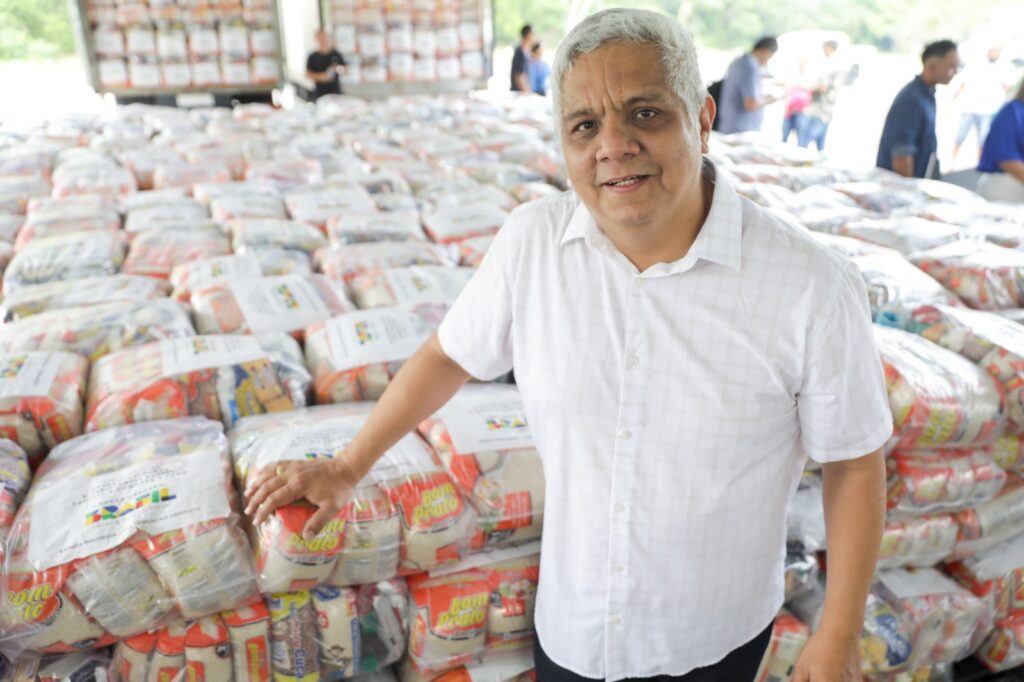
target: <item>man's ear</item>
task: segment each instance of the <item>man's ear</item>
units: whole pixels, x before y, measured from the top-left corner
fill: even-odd
[[[699,117],[701,144],[702,153],[707,153],[710,151],[709,146],[709,140],[713,122],[717,112],[715,103],[712,97],[708,95],[705,100],[704,106],[701,110]]]

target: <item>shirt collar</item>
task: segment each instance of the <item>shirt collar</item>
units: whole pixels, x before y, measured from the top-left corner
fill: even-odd
[[[697,259],[713,262],[737,271],[741,269],[742,259],[742,204],[731,182],[725,176],[717,174],[714,164],[705,158],[703,168],[704,176],[711,181],[713,188],[711,206],[706,219],[696,239],[685,256],[675,262],[657,264],[650,270],[664,270],[664,274],[672,274],[689,268],[691,263]],[[615,250],[581,200],[576,206],[563,234],[560,245],[582,238],[590,249],[599,249],[605,246]]]

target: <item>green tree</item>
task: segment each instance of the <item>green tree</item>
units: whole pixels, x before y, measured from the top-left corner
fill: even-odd
[[[64,0],[3,0],[0,4],[0,59],[23,59],[50,58],[71,54],[74,50],[74,39],[67,6]]]

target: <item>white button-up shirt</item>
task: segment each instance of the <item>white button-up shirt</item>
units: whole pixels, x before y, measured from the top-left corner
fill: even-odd
[[[801,228],[784,223],[737,195],[727,180],[719,177],[707,221],[684,258],[639,272],[611,243],[573,192],[525,204],[511,214],[475,275],[438,330],[443,351],[473,376],[487,380],[514,368],[530,427],[545,468],[546,504],[536,625],[543,649],[555,663],[582,676],[610,679],[682,674],[717,661],[764,630],[783,603],[786,510],[807,454],[822,462],[860,457],[882,446],[893,428],[862,279],[856,269]]]

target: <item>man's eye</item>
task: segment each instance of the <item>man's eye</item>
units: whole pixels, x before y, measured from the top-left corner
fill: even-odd
[[[573,132],[585,132],[589,131],[593,129],[595,124],[591,121],[584,121],[574,126]]]
[[[658,112],[652,109],[642,109],[637,112],[636,116],[643,120],[648,120],[652,119],[657,116]]]

